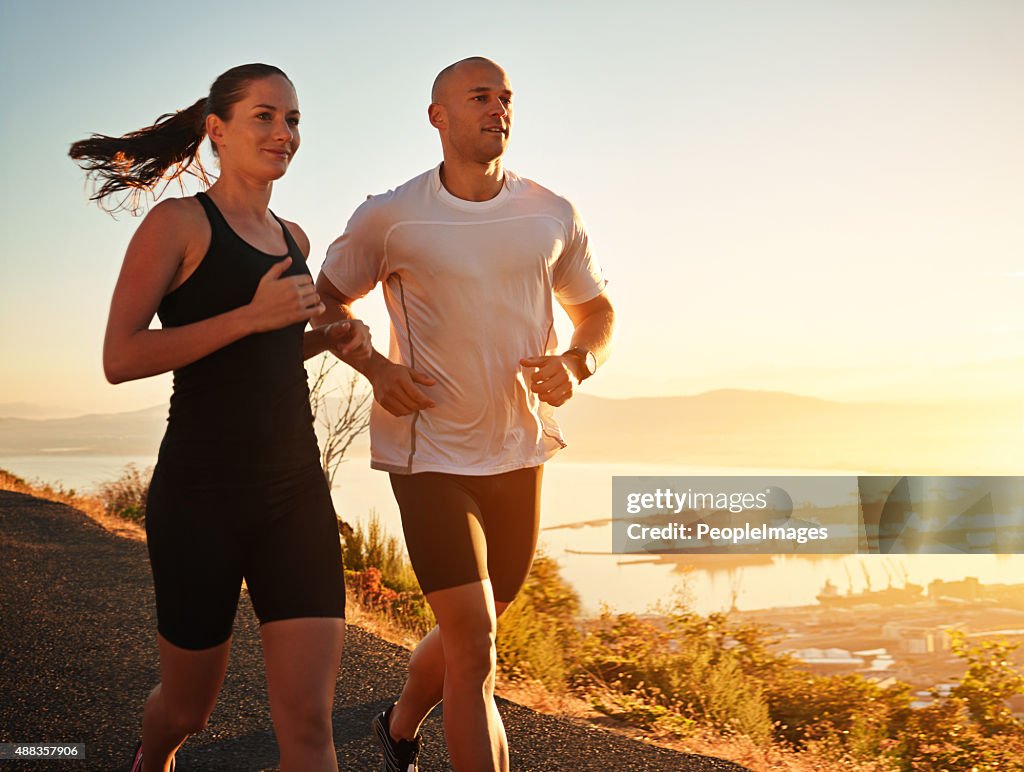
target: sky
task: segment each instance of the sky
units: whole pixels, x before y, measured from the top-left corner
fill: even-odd
[[[123,253],[138,220],[125,214],[113,219],[88,202],[84,176],[66,156],[70,143],[91,133],[123,134],[198,99],[218,74],[239,63],[261,60],[282,67],[295,83],[302,111],[302,147],[273,194],[272,209],[305,227],[313,271],[357,204],[437,164],[441,148],[425,117],[430,85],[437,70],[467,55],[487,55],[506,67],[516,94],[516,112],[506,166],[571,199],[583,215],[619,317],[614,357],[586,389],[609,397],[684,394],[717,387],[769,388],[840,399],[947,398],[972,389],[1006,397],[1024,388],[1024,99],[1019,88],[1024,71],[1024,5],[1018,2],[860,1],[518,3],[501,8],[478,3],[177,2],[172,4],[68,3],[0,1],[0,145],[6,184],[0,185],[0,221],[6,246],[0,261],[0,404],[33,403],[59,412],[127,410],[165,403],[169,376],[113,387],[104,381],[99,360],[106,312]],[[357,305],[384,350],[388,324],[379,297]]]

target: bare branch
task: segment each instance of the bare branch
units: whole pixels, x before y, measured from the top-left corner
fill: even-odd
[[[331,386],[332,376],[338,363],[335,357],[325,354],[320,357],[317,368],[311,375],[310,402],[314,420],[323,428],[323,438],[321,442],[321,463],[327,483],[331,488],[338,469],[352,443],[368,428],[372,394],[355,371],[351,371],[347,380],[340,386]]]

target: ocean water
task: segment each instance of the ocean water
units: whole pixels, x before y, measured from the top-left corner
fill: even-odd
[[[747,610],[812,604],[827,580],[842,592],[901,585],[907,580],[924,585],[935,579],[958,580],[972,575],[985,583],[1024,583],[1024,556],[969,555],[851,556],[747,556],[651,559],[611,553],[611,491],[613,475],[691,476],[708,475],[793,475],[803,470],[747,470],[646,465],[567,463],[556,459],[545,467],[540,548],[557,560],[564,576],[578,592],[586,612],[597,613],[604,604],[618,611],[643,612],[681,597],[695,610],[706,613],[734,607]],[[0,457],[0,467],[20,476],[87,491],[100,482],[116,478],[129,462],[143,469],[155,463],[153,457],[52,455]],[[387,531],[401,538],[401,522],[386,473],[370,470],[365,456],[344,460],[336,477],[333,496],[338,511],[347,521],[364,522],[375,511]]]

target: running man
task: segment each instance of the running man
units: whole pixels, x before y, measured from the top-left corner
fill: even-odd
[[[353,363],[371,382],[375,399],[371,420],[371,467],[390,473],[413,568],[439,623],[414,650],[405,687],[397,702],[374,720],[374,729],[385,750],[385,770],[416,770],[421,722],[443,697],[445,734],[455,770],[508,770],[507,739],[493,699],[496,619],[515,597],[530,569],[537,540],[542,466],[565,442],[552,414],[604,360],[613,328],[613,311],[579,216],[569,201],[502,167],[512,123],[513,96],[505,71],[491,60],[474,56],[443,69],[434,82],[428,114],[440,137],[444,162],[393,190],[366,200],[355,212],[343,233],[330,247],[316,288],[328,308],[318,325],[352,317],[349,305],[382,282],[392,328],[389,353]],[[570,346],[559,354],[553,327],[553,298],[563,306],[575,326]]]

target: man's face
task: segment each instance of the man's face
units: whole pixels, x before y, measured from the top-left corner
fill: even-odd
[[[489,163],[501,157],[507,147],[512,121],[512,93],[507,76],[500,68],[490,62],[464,62],[448,75],[438,96],[438,102],[431,106],[432,121],[439,130],[447,153],[454,153],[463,159],[483,163]]]

